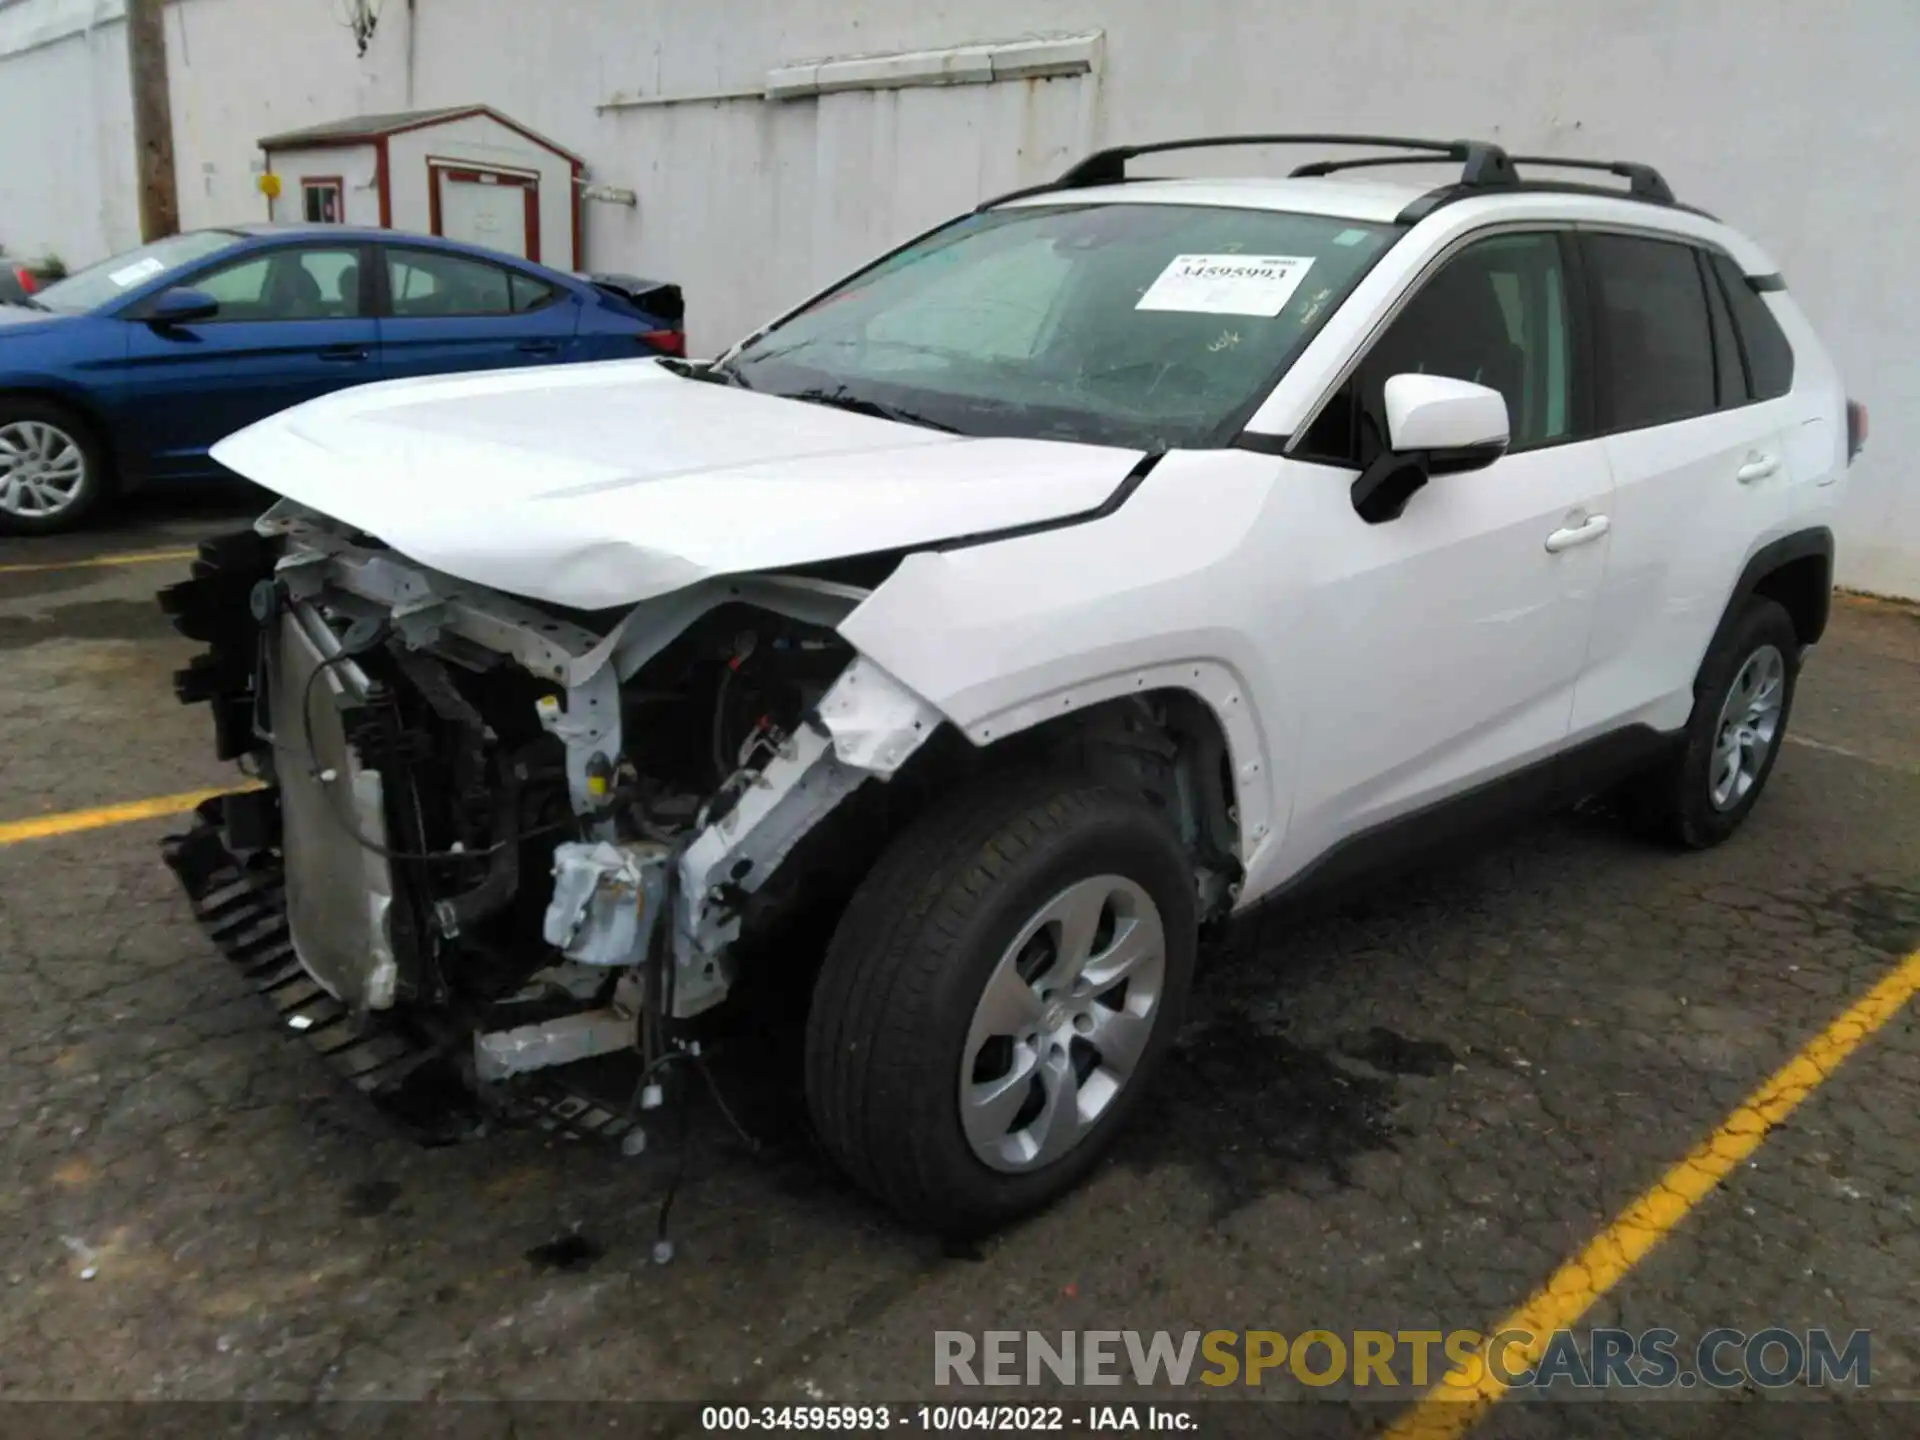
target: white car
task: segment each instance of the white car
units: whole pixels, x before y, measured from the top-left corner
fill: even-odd
[[[1240,137],[1100,152],[1050,186],[987,204],[876,261],[707,364],[655,359],[378,383],[304,404],[225,439],[215,458],[285,498],[251,531],[213,543],[166,606],[211,651],[179,680],[183,699],[212,701],[222,754],[245,760],[268,788],[213,804],[169,853],[204,919],[284,1013],[376,1097],[449,1069],[500,1110],[614,1135],[691,1077],[707,1012],[755,987],[807,981],[805,1091],[818,1138],[853,1178],[911,1222],[954,1234],[991,1228],[1062,1193],[1094,1163],[1146,1089],[1178,1025],[1202,928],[1267,898],[1407,857],[1490,817],[1620,786],[1633,817],[1687,847],[1717,844],[1746,819],[1776,762],[1801,660],[1828,617],[1835,511],[1866,422],[1765,254],[1637,165],[1603,165],[1626,189],[1543,178],[1580,162],[1512,158],[1493,145],[1348,137]],[[1356,161],[1316,161],[1284,179],[1129,179],[1127,162],[1158,149],[1304,141],[1383,149],[1367,166],[1443,160],[1459,172],[1439,189],[1336,175]],[[636,1106],[592,1104],[567,1087],[573,1061],[638,1050]]]

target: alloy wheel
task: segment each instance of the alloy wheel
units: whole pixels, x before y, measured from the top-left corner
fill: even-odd
[[[1147,1048],[1161,1009],[1167,961],[1166,932],[1158,908],[1141,885],[1110,873],[1082,880],[1058,893],[1025,922],[992,971],[973,1016],[963,1055],[958,1098],[963,1128],[975,1156],[995,1170],[1018,1173],[1038,1169],[1059,1160],[1088,1135],[1128,1083]]]
[[[0,425],[0,510],[22,518],[44,519],[59,515],[73,505],[83,492],[87,477],[87,460],[76,438],[56,425],[42,420],[22,420]]]
[[[1733,809],[1753,790],[1776,741],[1785,697],[1786,662],[1779,648],[1767,643],[1751,653],[1736,674],[1723,703],[1717,724],[1715,745],[1708,768],[1709,798],[1717,811]]]

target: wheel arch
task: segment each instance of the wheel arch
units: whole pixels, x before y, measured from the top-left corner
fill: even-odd
[[[1764,545],[1747,561],[1712,640],[1716,645],[1747,601],[1756,596],[1776,601],[1789,613],[1802,648],[1815,644],[1822,637],[1830,614],[1833,583],[1834,539],[1831,529],[1823,526],[1800,530]]]
[[[1029,764],[1040,759],[1068,765],[1109,783],[1141,791],[1167,811],[1210,893],[1202,894],[1208,912],[1230,909],[1251,854],[1274,834],[1264,743],[1244,685],[1230,668],[1217,661],[1196,659],[1142,668],[1085,682],[965,721],[949,716],[950,723],[991,766]]]

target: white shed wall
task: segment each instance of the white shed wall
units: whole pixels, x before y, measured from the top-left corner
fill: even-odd
[[[344,221],[350,224],[376,226],[380,223],[376,148],[372,144],[279,150],[267,158],[274,173],[282,179],[283,192],[271,205],[269,215],[265,197],[255,195],[256,213],[279,222],[304,221],[302,178],[336,176],[343,181]]]
[[[569,161],[487,116],[476,116],[392,134],[387,141],[391,172],[392,222],[396,228],[428,232],[430,217],[428,158],[453,159],[539,173],[541,262],[562,269],[572,269],[572,171]]]
[[[986,192],[1055,171],[1067,151],[1138,137],[1268,129],[1342,129],[1495,137],[1513,149],[1650,159],[1685,198],[1729,218],[1768,248],[1874,418],[1872,447],[1857,467],[1841,542],[1844,583],[1920,597],[1920,493],[1898,458],[1920,450],[1920,288],[1911,284],[1907,237],[1920,227],[1920,87],[1912,83],[1920,10],[1911,0],[1468,0],[1449,6],[1398,0],[1218,0],[1204,8],[1143,0],[947,0],[912,7],[893,0],[566,0],[391,0],[364,61],[324,4],[175,0],[168,25],[183,216],[189,225],[261,213],[251,174],[257,136],[358,112],[484,101],[586,156],[590,179],[638,191],[638,207],[590,203],[584,208],[588,264],[674,278],[686,288],[695,347],[713,349],[861,258]],[[0,0],[0,134],[48,137],[0,157],[0,243],[21,251],[51,245],[79,264],[132,238],[131,158],[119,0]],[[1035,32],[1104,32],[1098,78],[843,95],[777,103],[745,98],[642,108],[598,108],[609,99],[760,90],[770,69],[799,60],[1012,38]]]

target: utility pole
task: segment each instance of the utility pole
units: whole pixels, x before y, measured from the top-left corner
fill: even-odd
[[[127,32],[135,147],[138,208],[142,239],[148,242],[179,232],[179,216],[167,62],[164,0],[126,0]]]

